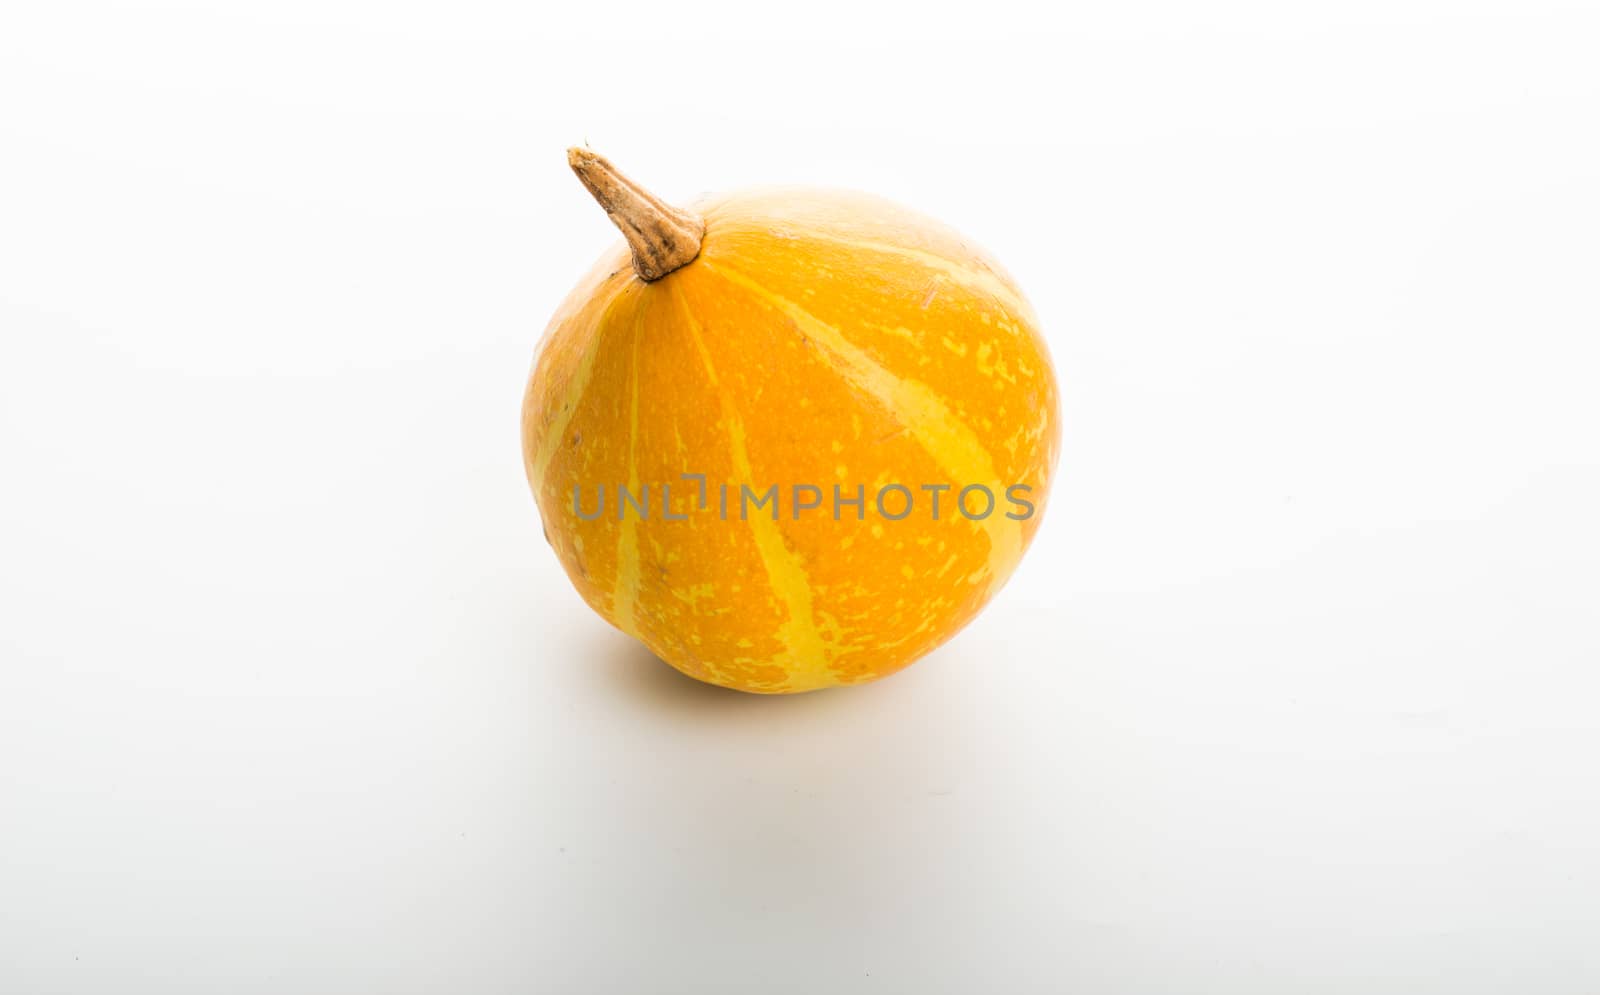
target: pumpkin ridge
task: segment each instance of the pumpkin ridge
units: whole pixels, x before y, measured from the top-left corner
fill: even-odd
[[[820,689],[839,684],[838,676],[828,664],[832,651],[817,625],[811,581],[803,563],[785,541],[776,522],[759,515],[747,519],[771,591],[790,614],[778,632],[787,650],[787,665],[775,660],[788,673],[787,689],[797,691]],[[731,396],[722,388],[699,325],[680,287],[674,285],[671,289],[712,386],[717,389],[719,406],[728,429],[730,451],[735,473],[745,482],[752,476],[744,426]]]
[[[566,431],[584,399],[600,349],[600,330],[607,327],[619,304],[630,296],[624,287],[604,308],[599,318],[592,326],[593,331],[581,355],[578,366],[563,391],[563,404],[556,416],[541,434],[529,476],[537,492],[543,492],[544,475],[553,456],[558,451]],[[632,298],[642,308],[642,299]],[[578,320],[580,314],[568,320]]]
[[[953,413],[935,391],[919,381],[899,376],[879,363],[837,329],[790,300],[767,289],[746,274],[703,258],[700,263],[795,322],[810,341],[816,343],[833,359],[836,371],[851,385],[878,402],[902,424],[958,488],[981,483],[997,495],[1004,492],[1007,484],[999,479],[993,456],[974,431]],[[986,566],[969,577],[974,582],[985,579],[991,592],[1003,583],[1020,560],[1023,550],[1021,523],[993,510],[986,518],[974,522],[989,539],[990,551]]]
[[[979,269],[933,251],[838,235],[811,229],[792,236],[797,241],[828,242],[910,261],[949,277],[955,282],[968,288],[985,292],[1036,326],[1037,321],[1032,308],[1028,301],[1002,277],[987,268]],[[709,250],[704,255],[713,256]]]
[[[641,578],[637,519],[623,514],[619,495],[620,532],[618,540],[617,572],[612,591],[612,621],[623,631],[636,637],[638,633],[634,618]],[[639,397],[638,352],[648,300],[642,298],[632,326],[630,369],[630,422],[628,452],[628,490],[635,495],[640,492],[637,464],[637,446],[639,423]]]

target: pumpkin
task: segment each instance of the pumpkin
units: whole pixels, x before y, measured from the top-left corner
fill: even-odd
[[[525,465],[550,544],[581,597],[594,611],[683,673],[709,683],[751,692],[790,693],[872,681],[921,658],[969,623],[1007,580],[1038,529],[1058,451],[1057,386],[1034,313],[1013,280],[991,259],[937,222],[873,196],[811,189],[758,190],[708,197],[684,211],[664,204],[590,150],[571,149],[568,163],[625,236],[569,294],[547,327],[526,391],[522,422]]]

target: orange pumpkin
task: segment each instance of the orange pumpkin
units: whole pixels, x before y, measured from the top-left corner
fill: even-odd
[[[626,236],[567,297],[548,327],[526,393],[522,425],[526,468],[551,545],[581,596],[595,611],[682,672],[703,681],[751,692],[787,693],[865,682],[896,671],[940,645],[971,620],[1007,580],[1038,528],[1058,450],[1057,387],[1033,312],[1016,285],[996,264],[948,228],[883,200],[859,194],[801,189],[762,190],[712,197],[685,212],[664,205],[588,150],[572,149],[569,163]]]

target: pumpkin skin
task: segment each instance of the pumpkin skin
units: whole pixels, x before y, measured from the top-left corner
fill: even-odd
[[[1031,307],[1011,279],[990,259],[936,222],[873,196],[782,188],[706,198],[694,207],[705,226],[697,257],[656,280],[640,279],[623,244],[608,252],[563,302],[544,335],[525,396],[522,426],[526,470],[551,544],[579,594],[592,609],[684,674],[709,683],[751,692],[788,693],[867,682],[899,670],[943,643],[974,618],[1011,575],[1042,519],[1059,445],[1057,386]],[[992,514],[975,521],[957,511],[957,492],[971,484],[985,484],[996,498]],[[916,508],[900,521],[878,514],[878,490],[896,482],[912,492]],[[760,507],[742,521],[737,510],[741,483],[758,493],[779,484],[779,518]],[[650,489],[650,515],[616,514],[616,486]],[[814,485],[824,493],[821,506],[796,517],[790,502],[795,484]],[[849,504],[834,519],[834,484],[849,499],[864,485],[864,518]],[[1005,497],[1012,484],[1027,485],[1028,517]],[[949,484],[935,521],[924,485]],[[662,483],[683,521],[662,518]],[[727,519],[717,512],[719,484],[732,487]],[[709,495],[701,511],[697,483],[682,474],[705,474]],[[592,519],[598,487],[607,491],[604,513]],[[887,513],[898,513],[905,498],[890,493]],[[973,494],[967,507],[980,512],[983,495]]]

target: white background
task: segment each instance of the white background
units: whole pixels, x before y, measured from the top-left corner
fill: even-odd
[[[1592,993],[1600,989],[1600,344],[1600,12],[1588,0],[1123,3],[884,10],[863,4],[607,5],[353,0],[133,4],[23,1],[0,17],[0,992],[30,993],[579,992]],[[547,315],[615,233],[566,169],[564,147],[587,140],[670,199],[761,182],[863,187],[944,218],[993,251],[1027,288],[1046,326],[1065,394],[1062,474],[1040,538],[1008,589],[960,638],[902,675],[866,688],[777,700],[720,692],[682,679],[585,610],[542,540],[518,454],[522,382]]]

